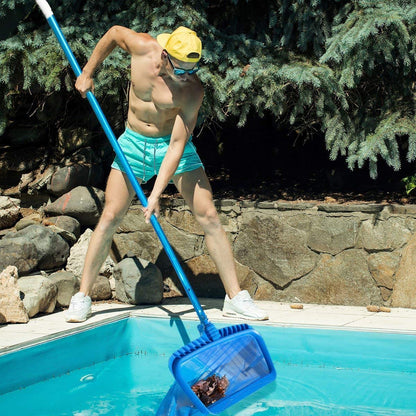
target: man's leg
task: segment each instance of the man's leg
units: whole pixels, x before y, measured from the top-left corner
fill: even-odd
[[[134,194],[134,191],[125,174],[118,170],[112,168],[108,180],[105,195],[105,205],[99,221],[91,238],[85,259],[79,294],[74,295],[66,315],[67,322],[81,322],[85,320],[90,313],[90,307],[91,301],[89,297],[92,287],[97,277],[101,267],[108,255],[111,245],[113,236],[129,207]]]
[[[237,277],[234,259],[230,243],[222,226],[215,206],[213,202],[212,190],[207,177],[202,167],[195,170],[176,175],[173,179],[176,186],[188,205],[192,211],[196,219],[204,231],[207,248],[216,266],[227,294],[225,304],[233,300],[236,302],[242,301],[242,311],[237,304],[236,306],[238,310],[237,315],[245,315],[244,308],[248,312],[247,316],[239,316],[259,320],[268,319],[266,314],[255,306],[247,292],[241,290]]]

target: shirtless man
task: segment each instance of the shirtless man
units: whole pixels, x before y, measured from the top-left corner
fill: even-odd
[[[120,47],[131,55],[131,86],[129,94],[129,105],[126,131],[118,140],[137,179],[142,183],[157,175],[153,189],[148,199],[148,205],[143,211],[147,223],[152,214],[159,215],[159,198],[171,179],[190,208],[204,231],[207,248],[217,268],[226,292],[223,311],[224,315],[254,320],[268,320],[267,314],[256,306],[247,291],[241,291],[237,278],[231,247],[219,219],[213,200],[211,187],[200,160],[192,143],[192,134],[203,98],[203,88],[197,74],[202,48],[201,42],[194,31],[181,26],[170,34],[159,34],[156,39],[145,33],[137,33],[125,27],[114,26],[101,38],[76,82],[75,87],[85,99],[87,91],[94,90],[93,73],[116,46]],[[91,315],[91,301],[89,294],[101,267],[109,252],[113,236],[129,207],[134,195],[133,189],[117,158],[112,165],[105,192],[105,204],[101,217],[93,234],[86,255],[79,293],[73,296],[65,318],[69,322],[83,322]]]

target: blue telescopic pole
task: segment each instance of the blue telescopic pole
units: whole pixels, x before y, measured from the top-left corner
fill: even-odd
[[[147,205],[147,199],[130,166],[110,126],[96,98],[90,90],[87,94],[87,98],[101,125],[112,147],[119,159],[140,201],[145,208]],[[210,326],[208,319],[188,281],[186,276],[168,240],[155,215],[151,215],[150,221],[180,280],[195,310],[202,325],[202,330]],[[81,69],[55,18],[51,8],[46,0],[35,0],[40,8],[57,38],[77,78],[81,73]]]

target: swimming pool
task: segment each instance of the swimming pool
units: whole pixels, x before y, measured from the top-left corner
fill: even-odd
[[[172,352],[185,343],[198,337],[197,323],[176,318],[169,319],[141,317],[130,317],[30,347],[0,355],[0,416],[55,416],[62,415],[85,416],[107,415],[120,416],[146,416],[155,415],[157,408],[173,382],[167,363]],[[224,412],[223,416],[281,416],[347,416],[361,415],[406,416],[416,415],[416,335],[266,326],[254,326],[262,335],[269,349],[277,371],[277,380]]]

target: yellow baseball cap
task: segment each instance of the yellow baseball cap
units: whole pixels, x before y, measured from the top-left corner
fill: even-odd
[[[164,33],[157,36],[158,43],[173,57],[184,62],[197,62],[201,59],[202,43],[194,31],[183,26],[181,26],[171,33]]]

